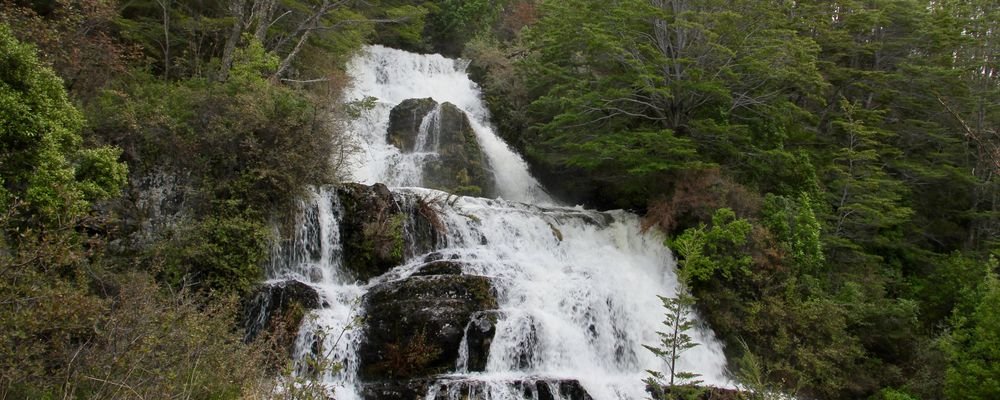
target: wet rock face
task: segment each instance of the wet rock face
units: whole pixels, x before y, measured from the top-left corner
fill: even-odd
[[[443,377],[441,378],[427,378],[366,384],[362,390],[361,397],[366,400],[407,400],[428,399],[439,400],[480,399],[487,398],[486,392],[488,383],[474,380]],[[526,379],[509,382],[513,392],[511,398],[521,398],[527,400],[589,400],[593,399],[577,380],[543,379]]]
[[[269,332],[277,337],[287,349],[291,350],[301,322],[308,310],[319,308],[321,304],[319,293],[311,286],[296,280],[289,280],[280,282],[264,284],[244,302],[244,323],[246,327],[245,340],[249,342],[253,340],[262,333]]]
[[[496,194],[494,178],[468,117],[462,110],[450,103],[437,104],[433,99],[407,99],[391,110],[387,141],[406,153],[417,151],[436,152],[438,156],[429,158],[424,162],[422,186],[446,191],[457,194],[490,197]],[[425,143],[428,148],[418,149],[418,139],[422,125],[426,125],[428,137]]]
[[[416,141],[419,131],[425,117],[437,107],[438,103],[431,98],[425,98],[421,99],[406,99],[390,111],[389,124],[387,135],[388,143],[392,144],[402,151],[407,153],[415,151]]]
[[[422,276],[445,275],[458,275],[462,274],[462,263],[457,261],[449,260],[440,260],[429,262],[423,265],[415,272],[410,276]]]
[[[385,381],[368,383],[363,385],[361,389],[361,398],[365,400],[412,400],[425,399],[426,394],[429,386],[435,381],[429,377],[422,379],[418,379],[399,381]]]
[[[491,282],[487,277],[467,275],[432,275],[428,276],[416,276],[380,284],[372,288],[361,300],[366,310],[365,325],[365,340],[359,351],[361,378],[368,381],[421,377],[426,377],[454,369],[464,332],[474,313],[496,308],[497,303]]]
[[[517,393],[511,393],[516,397],[528,400],[554,400],[558,399],[573,400],[591,400],[593,399],[577,380],[543,379],[526,379],[510,382],[510,387]],[[429,386],[429,392],[434,396],[426,396],[427,399],[441,400],[486,398],[487,384],[481,381],[460,379],[456,380],[442,379]]]
[[[485,371],[489,355],[490,347],[495,336],[497,323],[501,316],[500,312],[495,310],[485,311],[474,313],[466,329],[466,336],[468,360],[467,368],[469,372],[481,372]]]
[[[674,387],[666,387],[647,385],[646,390],[654,399],[683,400],[739,400],[747,398],[744,393],[734,389],[720,388],[704,386],[690,385],[681,385]]]
[[[424,216],[411,209],[405,209],[384,184],[376,184],[372,186],[351,183],[337,187],[337,194],[343,208],[343,215],[339,216],[340,233],[343,250],[343,267],[352,273],[356,279],[363,281],[379,276],[404,262],[407,256],[424,253],[433,249],[436,244],[436,236],[429,233],[408,236],[407,228],[411,227],[410,231],[417,233],[428,230],[429,223]]]

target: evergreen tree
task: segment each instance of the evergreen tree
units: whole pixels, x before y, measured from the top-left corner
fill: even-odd
[[[667,370],[662,372],[651,370],[646,371],[651,375],[644,382],[651,387],[658,388],[664,386],[668,389],[683,385],[696,385],[701,382],[695,379],[700,375],[690,372],[681,370],[678,362],[683,352],[699,345],[686,333],[694,327],[694,322],[690,316],[694,302],[694,298],[682,292],[675,297],[659,297],[666,311],[663,323],[665,330],[657,332],[660,342],[656,345],[642,345],[667,363]]]
[[[995,399],[1000,397],[1000,335],[1000,281],[995,272],[990,272],[980,288],[981,296],[970,315],[956,315],[956,330],[946,339],[945,346],[949,354],[950,364],[947,371],[945,393],[950,399]],[[991,266],[995,268],[996,260],[992,259]]]

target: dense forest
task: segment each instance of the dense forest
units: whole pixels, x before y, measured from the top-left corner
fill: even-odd
[[[725,343],[733,374],[753,389],[816,399],[1000,399],[1000,0],[766,0],[369,0],[0,0],[0,398],[274,398],[275,377],[290,373],[281,330],[245,343],[241,323],[241,302],[262,280],[275,228],[306,187],[347,181],[345,163],[357,144],[343,133],[343,123],[366,104],[344,103],[345,64],[365,43],[465,58],[482,89],[496,126],[508,143],[526,156],[534,174],[565,202],[605,209],[624,208],[644,215],[644,229],[664,231],[700,314]],[[167,185],[182,196],[151,199],[150,191]],[[166,203],[176,213],[152,215],[150,202]],[[300,398],[311,394],[283,391],[280,396]]]

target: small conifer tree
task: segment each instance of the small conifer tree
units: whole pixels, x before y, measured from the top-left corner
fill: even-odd
[[[694,327],[694,322],[689,317],[694,300],[692,296],[680,292],[675,298],[659,296],[666,311],[663,323],[665,330],[656,332],[661,340],[656,346],[644,345],[650,351],[667,362],[667,370],[663,372],[652,370],[647,370],[650,376],[643,381],[650,387],[655,388],[654,393],[660,392],[659,388],[666,387],[668,390],[682,385],[696,385],[702,382],[696,379],[700,374],[680,370],[678,364],[681,353],[698,345],[686,332]]]

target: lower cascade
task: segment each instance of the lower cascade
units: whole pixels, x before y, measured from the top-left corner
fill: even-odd
[[[354,83],[347,100],[374,98],[375,104],[349,125],[364,150],[354,159],[356,183],[317,189],[311,198],[303,200],[293,230],[275,245],[262,309],[270,309],[283,297],[298,297],[308,311],[293,345],[297,377],[322,382],[336,399],[647,399],[644,382],[648,370],[665,370],[666,364],[642,346],[658,344],[664,311],[658,296],[673,296],[678,289],[674,259],[660,234],[641,232],[638,216],[622,211],[599,212],[556,204],[528,172],[524,161],[492,132],[477,86],[467,78],[462,61],[371,46],[354,59],[349,67]],[[689,333],[699,345],[682,353],[679,369],[698,373],[706,385],[729,386],[722,349],[710,330],[701,327]]]

